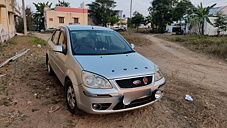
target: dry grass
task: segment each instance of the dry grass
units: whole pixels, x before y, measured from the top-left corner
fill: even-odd
[[[190,35],[158,35],[158,37],[166,39],[171,41],[178,42],[179,42],[188,48],[192,50],[200,51],[202,52],[211,54],[220,58],[227,58],[227,36],[217,37],[204,36]]]
[[[153,43],[151,41],[141,36],[140,35],[140,34],[132,32],[127,32],[129,31],[125,32],[120,32],[120,33],[128,42],[136,45],[141,46],[147,45]]]

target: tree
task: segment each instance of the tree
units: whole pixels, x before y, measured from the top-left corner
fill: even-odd
[[[144,22],[144,16],[138,12],[136,10],[133,14],[132,20],[132,24],[135,25],[136,29],[137,27],[137,31],[138,33],[138,28],[140,25],[141,24]]]
[[[180,0],[182,1],[178,2],[175,8],[173,8],[173,21],[177,21],[181,19],[184,19],[182,18],[186,15],[188,15],[192,14],[195,9],[194,5],[192,4],[190,0]]]
[[[218,37],[220,33],[220,31],[227,31],[227,15],[222,13],[223,12],[218,12],[217,15],[217,19],[213,20],[215,21],[214,26],[214,27],[218,27],[217,33],[218,31]]]
[[[199,29],[199,31],[200,35],[204,35],[204,24],[205,20],[212,25],[212,24],[208,16],[209,14],[210,9],[214,7],[216,4],[216,3],[212,5],[207,7],[203,7],[202,3],[200,3],[200,6],[199,4],[195,11],[195,18],[197,18]]]
[[[92,18],[93,22],[97,25],[107,26],[107,24],[110,20],[109,21],[107,20],[112,18],[110,17],[116,17],[118,12],[119,11],[113,10],[116,6],[116,2],[113,0],[95,0],[95,2],[90,3],[92,4],[87,4],[88,8],[88,13],[91,18]]]
[[[33,16],[33,12],[32,12],[30,7],[26,7],[25,11],[26,15],[26,19],[27,27],[28,31],[30,31],[34,30],[35,21]],[[18,17],[18,22],[16,24],[16,28],[17,32],[24,33],[24,28],[23,17],[21,16]]]
[[[167,24],[172,22],[172,13],[173,5],[175,0],[154,0],[151,2],[152,6],[148,8],[149,12],[149,13],[153,20],[153,25],[157,27],[157,32],[161,33],[165,32],[166,26]]]
[[[107,22],[111,24],[112,25],[113,25],[121,20],[119,18],[118,16],[115,17],[109,17],[107,18]]]
[[[188,20],[188,16],[190,16],[193,12],[194,10],[195,12],[195,8],[194,6],[191,2],[190,0],[181,0],[181,1],[177,3],[175,8],[173,8],[173,21],[177,21],[178,23],[179,19],[181,22],[183,18],[185,22],[184,25],[185,23],[185,30],[184,30],[186,33],[186,26],[189,19]]]
[[[45,3],[46,2],[40,3],[42,2],[34,3],[33,1],[33,5],[34,4],[36,8],[36,12],[34,16],[36,20],[36,24],[39,25],[39,30],[46,28],[44,26],[44,20],[43,16],[44,14],[44,10],[45,6],[48,6],[50,8],[52,4],[52,3],[47,2]]]
[[[58,0],[58,4],[54,5],[56,6],[65,7],[70,7],[70,3],[63,0],[61,1],[62,0]]]

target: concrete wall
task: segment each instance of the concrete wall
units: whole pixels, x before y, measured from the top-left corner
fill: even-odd
[[[14,36],[16,32],[15,25],[15,19],[14,15],[16,14],[15,9],[16,11],[14,4],[15,6],[16,2],[15,0],[1,0],[0,5],[0,43],[4,43],[6,41],[10,38]]]
[[[217,35],[218,28],[213,26],[206,21],[205,20],[204,27],[204,35]],[[211,22],[211,23],[215,23],[215,21],[216,17],[209,17],[209,18]],[[227,31],[223,32],[225,31],[221,31],[220,34],[226,35],[227,33]]]

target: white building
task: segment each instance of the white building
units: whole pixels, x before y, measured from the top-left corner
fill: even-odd
[[[205,20],[204,27],[204,35],[217,35],[218,28],[213,26],[206,21]],[[216,16],[218,12],[222,12],[223,14],[227,14],[227,4],[226,6],[218,7],[217,7],[210,9],[210,11],[209,15],[211,15]],[[209,18],[211,22],[211,23],[215,23],[215,21],[216,17],[209,17]],[[223,32],[223,31],[219,34],[227,34],[227,31]]]

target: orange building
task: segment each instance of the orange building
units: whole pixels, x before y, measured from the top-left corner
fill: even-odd
[[[88,9],[86,9],[84,3],[82,3],[81,6],[81,8],[77,8],[63,7],[58,7],[58,6],[53,10],[48,7],[45,7],[44,10],[45,28],[46,30],[55,28],[59,26],[64,25],[75,24],[88,25]]]

